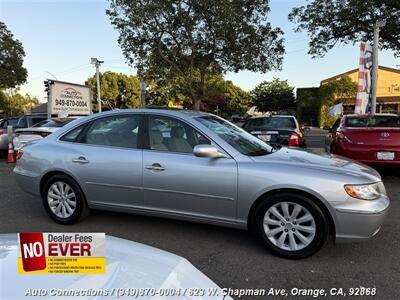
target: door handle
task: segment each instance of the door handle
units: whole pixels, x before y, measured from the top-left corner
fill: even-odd
[[[145,168],[149,170],[162,171],[163,171],[166,169],[160,165],[161,164],[155,163],[151,165],[146,165]]]
[[[72,160],[73,163],[84,164],[85,164],[89,163],[89,159],[88,161],[85,157],[81,156],[77,158]]]

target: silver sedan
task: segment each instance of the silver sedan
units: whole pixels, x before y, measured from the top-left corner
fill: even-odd
[[[202,112],[142,109],[138,110],[119,110],[97,114],[71,122],[54,134],[24,147],[19,151],[17,164],[14,170],[18,184],[23,190],[41,197],[45,210],[54,221],[63,224],[73,224],[87,214],[90,209],[100,209],[180,219],[252,230],[258,234],[268,249],[276,255],[289,258],[302,258],[312,255],[322,247],[329,234],[335,235],[336,241],[355,240],[367,240],[378,232],[387,214],[390,203],[380,176],[376,171],[362,164],[336,156],[323,156],[304,151],[287,148],[275,149],[234,125],[216,116]]]

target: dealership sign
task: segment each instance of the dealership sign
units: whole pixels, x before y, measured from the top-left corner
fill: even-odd
[[[87,115],[91,114],[91,97],[90,88],[87,86],[64,82],[56,81],[52,80],[49,87],[48,102],[48,110],[49,114],[53,115],[57,115],[61,112],[65,112],[69,115]]]
[[[105,233],[18,233],[19,240],[18,273],[25,274],[100,274],[105,273]]]

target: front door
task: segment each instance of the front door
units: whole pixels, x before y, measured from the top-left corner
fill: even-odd
[[[197,157],[193,155],[193,146],[200,144],[208,144],[212,142],[182,120],[159,115],[149,115],[148,120],[148,149],[143,149],[143,174],[144,202],[146,207],[153,210],[182,214],[195,215],[206,218],[217,219],[223,219],[227,221],[233,221],[236,215],[237,183],[237,164],[233,158],[221,158],[215,159],[204,157]]]
[[[69,147],[70,151],[67,159],[71,173],[75,175],[86,192],[87,199],[89,203],[110,206],[119,206],[126,207],[143,205],[142,174],[142,151],[139,146],[139,129],[142,115],[138,114],[123,114],[125,115],[110,116],[97,119],[93,121],[83,129],[77,128],[60,139],[65,142],[74,141]]]

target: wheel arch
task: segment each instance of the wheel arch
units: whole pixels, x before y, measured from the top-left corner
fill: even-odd
[[[58,170],[53,170],[46,173],[41,177],[40,184],[40,195],[43,196],[43,190],[46,182],[52,177],[56,175],[61,175],[69,177],[72,180],[77,184],[81,191],[83,195],[86,202],[87,202],[87,200],[84,189],[82,187],[76,179],[70,174],[64,171]]]
[[[293,193],[300,194],[313,200],[317,206],[321,209],[324,214],[328,219],[329,225],[329,234],[335,236],[336,229],[334,220],[329,210],[324,202],[316,196],[306,191],[300,189],[292,188],[281,188],[277,189],[271,190],[264,193],[257,198],[252,205],[248,214],[247,221],[247,225],[248,229],[253,230],[253,221],[252,223],[254,213],[257,207],[261,202],[266,201],[266,198],[271,197],[269,196],[285,193]]]

